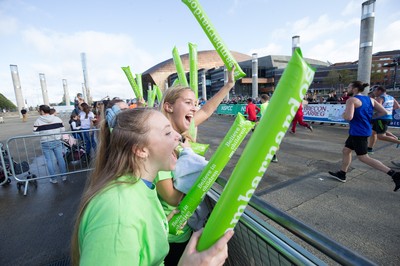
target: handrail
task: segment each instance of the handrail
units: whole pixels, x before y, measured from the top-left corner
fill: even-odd
[[[256,195],[253,195],[249,203],[249,205],[272,220],[298,237],[303,240],[329,257],[342,265],[376,265],[375,263],[360,255],[319,232],[291,216],[280,210],[274,206],[264,201]],[[216,182],[224,188],[227,182],[224,178],[218,178]]]
[[[287,238],[280,232],[279,232],[274,228],[258,217],[252,212],[246,209],[240,219],[241,223],[264,241],[268,245],[275,249],[286,258],[296,265],[317,265],[322,266],[326,265],[325,263],[298,245],[293,241]],[[215,202],[217,202],[220,196],[220,192],[211,187],[207,194],[208,197]]]

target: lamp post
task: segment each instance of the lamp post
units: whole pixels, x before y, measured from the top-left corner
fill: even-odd
[[[296,35],[294,36],[292,36],[292,56],[296,48],[300,47],[300,36]]]
[[[362,81],[360,82],[370,83],[371,78],[372,56],[373,42],[374,32],[375,10],[375,6],[376,0],[368,0],[362,3],[361,25],[360,30],[359,56],[357,75],[357,80]],[[368,94],[368,90],[364,90],[363,94],[366,95]]]
[[[393,88],[395,91],[396,87],[397,71],[397,69],[399,64],[400,58],[400,56],[396,56],[397,57],[394,57],[393,61],[394,67],[394,71],[393,84]]]
[[[14,90],[17,103],[19,117],[22,118],[22,114],[20,112],[21,109],[25,107],[24,102],[24,97],[23,99],[21,84],[19,76],[18,67],[17,65],[10,65],[11,75],[14,87]]]

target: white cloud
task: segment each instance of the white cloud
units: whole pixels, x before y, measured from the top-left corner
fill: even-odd
[[[346,16],[358,14],[361,14],[360,8],[363,1],[365,0],[351,0],[353,1],[349,1],[346,6],[341,13],[342,16]]]
[[[269,55],[276,55],[287,54],[283,52],[282,46],[279,45],[275,43],[271,43],[265,47],[257,49],[253,49],[247,54],[250,54],[257,53],[258,57],[261,57]]]
[[[232,5],[228,10],[228,14],[232,15],[235,14],[238,7],[240,3],[240,1],[238,0],[234,0]]]
[[[265,47],[252,49],[253,52],[257,52],[260,56],[264,55],[283,54],[290,54],[291,48],[291,37],[295,35],[300,35],[300,47],[302,48],[304,56],[310,58],[324,61],[328,60],[332,62],[349,61],[355,61],[358,57],[358,45],[360,22],[360,18],[351,18],[344,19],[340,17],[336,17],[332,20],[327,14],[323,14],[313,20],[311,17],[305,17],[295,21],[286,23],[283,27],[276,29],[272,32],[269,39],[270,43]],[[276,43],[288,43],[287,47],[283,47]]]
[[[359,41],[356,37],[354,39],[342,44],[338,44],[332,39],[328,39],[322,42],[310,47],[305,51],[303,53],[305,57],[306,57],[323,61],[329,61],[333,63],[342,62],[350,62],[358,60],[358,53]]]
[[[348,32],[349,29],[359,29],[359,20],[354,19],[347,21],[338,19],[334,20],[330,19],[327,15],[321,15],[316,21],[312,21],[308,18],[307,18],[294,22],[292,27],[294,34],[300,35],[301,39],[301,43],[318,42],[325,39],[330,37],[330,35],[342,35]]]
[[[81,90],[83,79],[81,60],[80,55],[82,51],[86,53],[89,82],[91,89],[91,93],[94,99],[98,99],[107,95],[128,98],[133,96],[128,82],[120,66],[125,66],[130,65],[133,73],[140,73],[157,63],[152,55],[136,46],[133,39],[129,36],[122,34],[110,34],[99,32],[90,31],[71,34],[60,33],[47,30],[41,30],[34,28],[30,28],[22,32],[24,41],[28,47],[32,48],[31,54],[36,55],[33,63],[21,64],[20,71],[20,76],[28,77],[21,86],[26,89],[28,94],[31,91],[37,91],[40,86],[38,73],[44,73],[46,77],[50,101],[55,102],[61,101],[63,93],[62,83],[61,79],[67,79],[71,97]]]
[[[16,32],[18,28],[18,23],[16,19],[12,17],[7,16],[5,13],[0,10],[0,36],[5,35],[11,34]]]
[[[395,50],[400,49],[400,39],[399,35],[400,31],[400,19],[389,24],[383,31],[377,32],[374,33],[374,46],[373,50],[377,52],[380,51],[391,50]]]

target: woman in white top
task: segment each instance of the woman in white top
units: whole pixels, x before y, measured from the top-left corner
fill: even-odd
[[[81,123],[81,128],[83,136],[86,153],[89,157],[90,155],[91,149],[92,147],[95,152],[96,148],[96,143],[94,139],[94,135],[93,132],[88,131],[84,131],[91,129],[95,120],[95,118],[94,114],[91,110],[91,108],[88,104],[84,103],[83,102],[80,106],[80,110],[81,109],[79,114]]]

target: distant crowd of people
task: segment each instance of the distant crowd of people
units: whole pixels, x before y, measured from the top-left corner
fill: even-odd
[[[322,104],[345,104],[347,100],[349,97],[347,92],[345,89],[343,92],[339,97],[336,92],[337,91],[333,90],[328,93],[327,97],[325,97],[321,95],[316,92],[312,93],[313,92],[308,92],[304,100],[308,102],[306,103],[315,104],[319,103]],[[236,95],[232,97],[228,98],[230,99],[225,99],[221,102],[224,104],[247,104],[247,99],[252,98],[254,104],[261,104],[262,102],[261,95],[255,98],[250,97],[252,96],[246,95]],[[267,94],[270,98],[272,96],[272,92]]]

